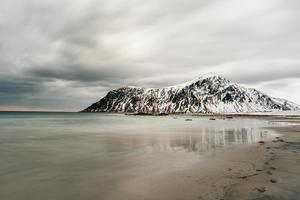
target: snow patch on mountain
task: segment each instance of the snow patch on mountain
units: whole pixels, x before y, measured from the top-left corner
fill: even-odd
[[[146,88],[130,86],[131,87],[123,87],[109,92],[104,98],[88,107],[82,112],[111,112],[134,113],[148,113],[152,114],[159,113],[238,113],[263,112],[277,110],[300,110],[300,106],[284,99],[276,98],[271,97],[255,89],[242,87],[216,74],[210,73],[182,84],[161,88]]]

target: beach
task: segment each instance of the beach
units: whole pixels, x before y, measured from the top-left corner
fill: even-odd
[[[0,113],[0,161],[0,199],[13,200],[29,199],[34,200],[79,200],[83,199],[98,200],[114,200],[118,199],[129,200],[154,200],[230,199],[298,199],[299,194],[297,190],[300,184],[299,169],[299,154],[300,128],[297,117],[256,116],[233,116],[229,118],[225,116],[129,116],[118,114],[60,113],[23,113]]]
[[[250,200],[254,199],[291,200],[297,200],[300,196],[299,188],[300,184],[300,125],[291,125],[283,127],[270,128],[281,135],[270,141],[259,141],[258,143],[246,146],[242,146],[237,150],[228,150],[212,158],[205,159],[191,167],[158,177],[154,177],[138,178],[128,182],[118,191],[110,196],[108,199],[169,199],[173,199],[182,200],[187,199],[228,200]],[[265,116],[263,120],[268,120],[282,122],[299,123],[298,119],[280,117],[274,118]]]

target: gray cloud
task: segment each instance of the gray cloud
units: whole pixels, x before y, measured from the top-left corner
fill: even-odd
[[[232,80],[247,86],[256,87],[273,95],[287,98],[300,103],[300,94],[297,89],[300,78],[300,33],[300,3],[296,0],[258,0],[243,2],[236,0],[193,0],[189,1],[171,0],[155,0],[151,1],[125,0],[108,1],[100,0],[42,0],[7,1],[0,1],[0,108],[11,107],[22,107],[48,109],[64,109],[77,110],[98,99],[108,90],[125,85],[135,85],[155,87],[171,85],[185,81],[207,72],[216,72]],[[292,96],[289,88],[295,89]],[[283,81],[288,84],[277,84]]]

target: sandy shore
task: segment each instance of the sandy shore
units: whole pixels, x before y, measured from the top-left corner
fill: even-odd
[[[231,185],[224,191],[224,199],[268,199],[281,200],[288,199],[290,200],[295,199],[300,199],[300,156],[300,125],[294,125],[294,126],[275,128],[273,129],[283,135],[270,142],[266,142],[257,145],[247,152],[244,159],[250,159],[246,161],[254,167],[248,173],[244,170],[237,176],[234,177],[236,183]],[[296,122],[292,120],[291,122]]]
[[[212,158],[205,159],[187,169],[179,170],[173,173],[165,174],[161,176],[146,177],[129,180],[112,194],[104,199],[122,199],[169,200],[203,199],[208,200],[213,199],[244,200],[253,199],[266,200],[270,199],[277,200],[293,200],[300,199],[300,125],[287,126],[289,127],[271,128],[283,135],[271,141],[266,141],[252,145],[246,145],[236,149],[230,149]],[[270,120],[298,122],[292,119],[275,119],[271,118]]]

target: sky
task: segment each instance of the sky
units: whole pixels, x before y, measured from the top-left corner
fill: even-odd
[[[109,90],[129,85],[145,87],[162,87],[182,83],[209,72],[214,72],[246,87],[253,87],[272,96],[283,98],[300,103],[300,0],[253,0],[249,1],[237,0],[154,0],[148,1],[134,0],[0,0],[0,110],[36,110],[59,111],[78,111],[103,97]]]

